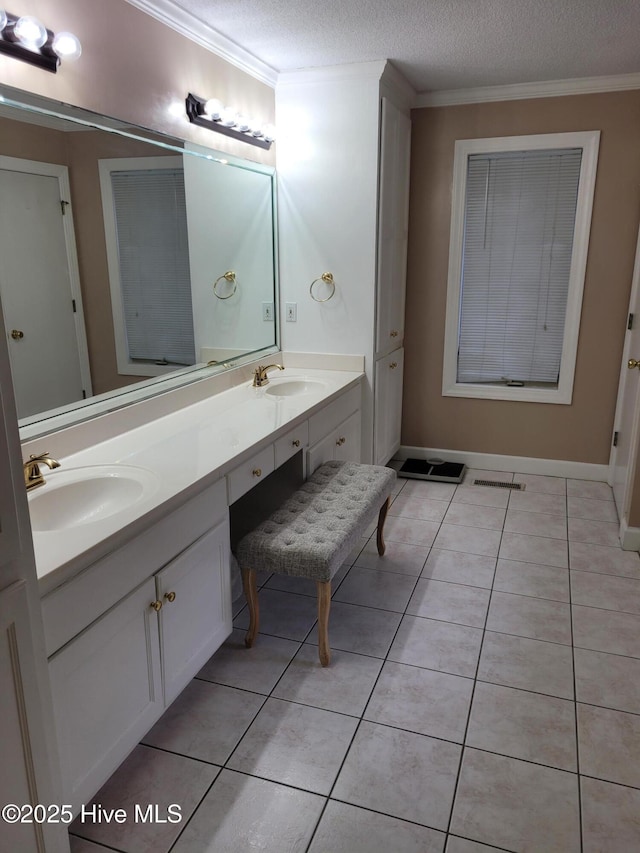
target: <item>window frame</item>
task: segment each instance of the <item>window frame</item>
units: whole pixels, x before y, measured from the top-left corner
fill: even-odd
[[[442,396],[547,403],[571,404],[572,400],[585,273],[588,252],[600,135],[600,131],[587,131],[459,140],[455,141],[444,350]],[[509,387],[499,384],[460,383],[457,379],[459,329],[467,170],[469,156],[474,154],[553,149],[582,148],[582,155],[578,191],[559,381],[556,389],[531,386]]]

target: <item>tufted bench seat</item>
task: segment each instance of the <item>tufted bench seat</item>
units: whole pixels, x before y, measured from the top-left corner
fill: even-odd
[[[245,642],[248,647],[252,646],[259,629],[259,610],[256,586],[256,571],[260,570],[307,578],[317,581],[319,658],[323,667],[329,664],[328,622],[331,596],[331,579],[378,514],[377,547],[380,556],[384,553],[383,527],[397,473],[391,468],[348,462],[331,461],[324,464],[272,515],[239,541],[236,551],[250,614],[250,623]]]

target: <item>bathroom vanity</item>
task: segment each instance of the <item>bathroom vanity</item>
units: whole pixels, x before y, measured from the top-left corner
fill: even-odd
[[[61,459],[61,468],[45,474],[46,483],[30,495],[46,643],[65,798],[76,810],[90,799],[232,630],[230,567],[229,506],[299,452],[308,473],[330,458],[360,461],[361,373],[353,371],[287,370],[259,389],[247,382]],[[127,486],[112,485],[119,477],[136,481],[140,471],[147,472],[128,507],[110,499],[113,489],[129,494]],[[54,500],[58,509],[39,525],[37,501]],[[55,438],[46,439],[55,457]]]

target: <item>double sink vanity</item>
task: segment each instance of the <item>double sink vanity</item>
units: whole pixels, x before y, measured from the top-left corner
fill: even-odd
[[[53,434],[45,444],[61,467],[42,471],[46,482],[28,493],[65,800],[76,809],[86,804],[232,630],[229,507],[299,452],[308,473],[330,458],[360,460],[362,373],[354,370],[304,370],[288,368],[260,388],[247,381],[58,459]]]

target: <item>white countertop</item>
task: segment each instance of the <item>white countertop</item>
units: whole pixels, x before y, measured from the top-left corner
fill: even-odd
[[[297,421],[303,420],[349,387],[357,385],[363,375],[359,372],[289,369],[270,378],[269,386],[254,388],[247,382],[128,431],[74,454],[58,459],[62,468],[51,471],[42,466],[46,483],[29,494],[30,503],[54,484],[59,473],[97,465],[128,465],[146,469],[156,475],[140,499],[122,512],[65,529],[33,533],[37,572],[41,594],[47,593],[106,553],[122,544],[204,487],[215,482],[258,449],[278,437]],[[319,383],[306,393],[288,397],[266,394],[282,383],[308,378]],[[54,435],[50,449],[56,459]]]

